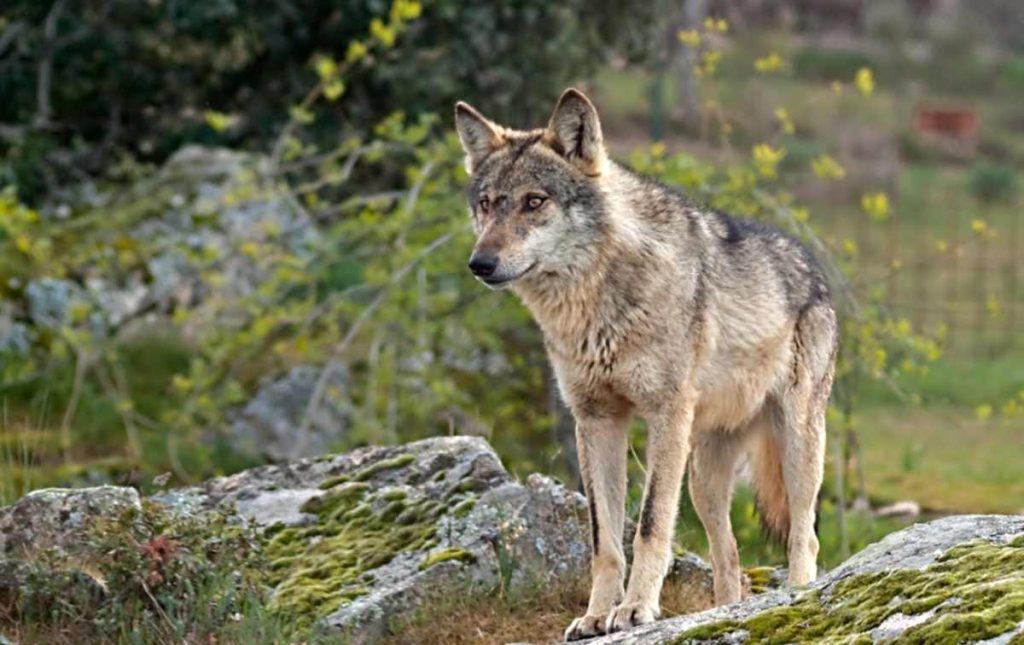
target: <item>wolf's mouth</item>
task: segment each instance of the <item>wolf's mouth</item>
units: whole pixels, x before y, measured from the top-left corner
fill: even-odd
[[[523,277],[537,266],[537,262],[536,261],[515,276],[495,278],[491,277],[485,278],[480,278],[487,286],[493,289],[499,289],[507,286],[513,282]]]

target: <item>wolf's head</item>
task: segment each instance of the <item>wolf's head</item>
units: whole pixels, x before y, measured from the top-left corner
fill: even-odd
[[[546,128],[529,131],[512,130],[493,123],[467,104],[460,102],[455,107],[456,128],[465,151],[467,170],[472,174],[467,196],[477,238],[468,266],[476,277],[492,288],[500,288],[544,274],[568,274],[584,270],[605,225],[603,200],[599,182],[609,163],[603,144],[599,119],[593,104],[579,91],[570,88],[563,93]]]

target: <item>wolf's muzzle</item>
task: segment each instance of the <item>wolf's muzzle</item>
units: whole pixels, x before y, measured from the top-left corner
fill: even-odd
[[[495,254],[483,252],[485,253],[474,253],[470,258],[468,266],[471,272],[476,276],[482,278],[486,278],[494,274],[498,265],[498,258]]]

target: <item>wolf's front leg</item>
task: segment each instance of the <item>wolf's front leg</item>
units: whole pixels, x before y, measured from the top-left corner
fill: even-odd
[[[689,438],[694,408],[689,401],[675,409],[648,418],[647,459],[647,478],[641,511],[634,541],[633,563],[624,601],[611,612],[604,628],[610,633],[653,621],[660,615],[659,601],[663,580],[669,563],[681,485],[690,446]]]
[[[592,585],[588,607],[585,615],[574,620],[565,632],[565,640],[575,640],[603,634],[605,621],[612,608],[622,600],[625,563],[622,542],[626,481],[628,415],[597,419],[581,418],[577,423],[576,436],[581,475],[588,501],[592,540],[592,559],[591,563]]]

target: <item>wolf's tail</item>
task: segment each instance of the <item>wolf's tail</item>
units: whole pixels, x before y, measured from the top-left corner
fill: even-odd
[[[750,451],[750,458],[752,473],[752,483],[756,493],[756,504],[763,531],[769,537],[780,541],[783,545],[787,544],[790,527],[789,506],[783,476],[780,450],[773,432],[762,432],[753,439]]]

